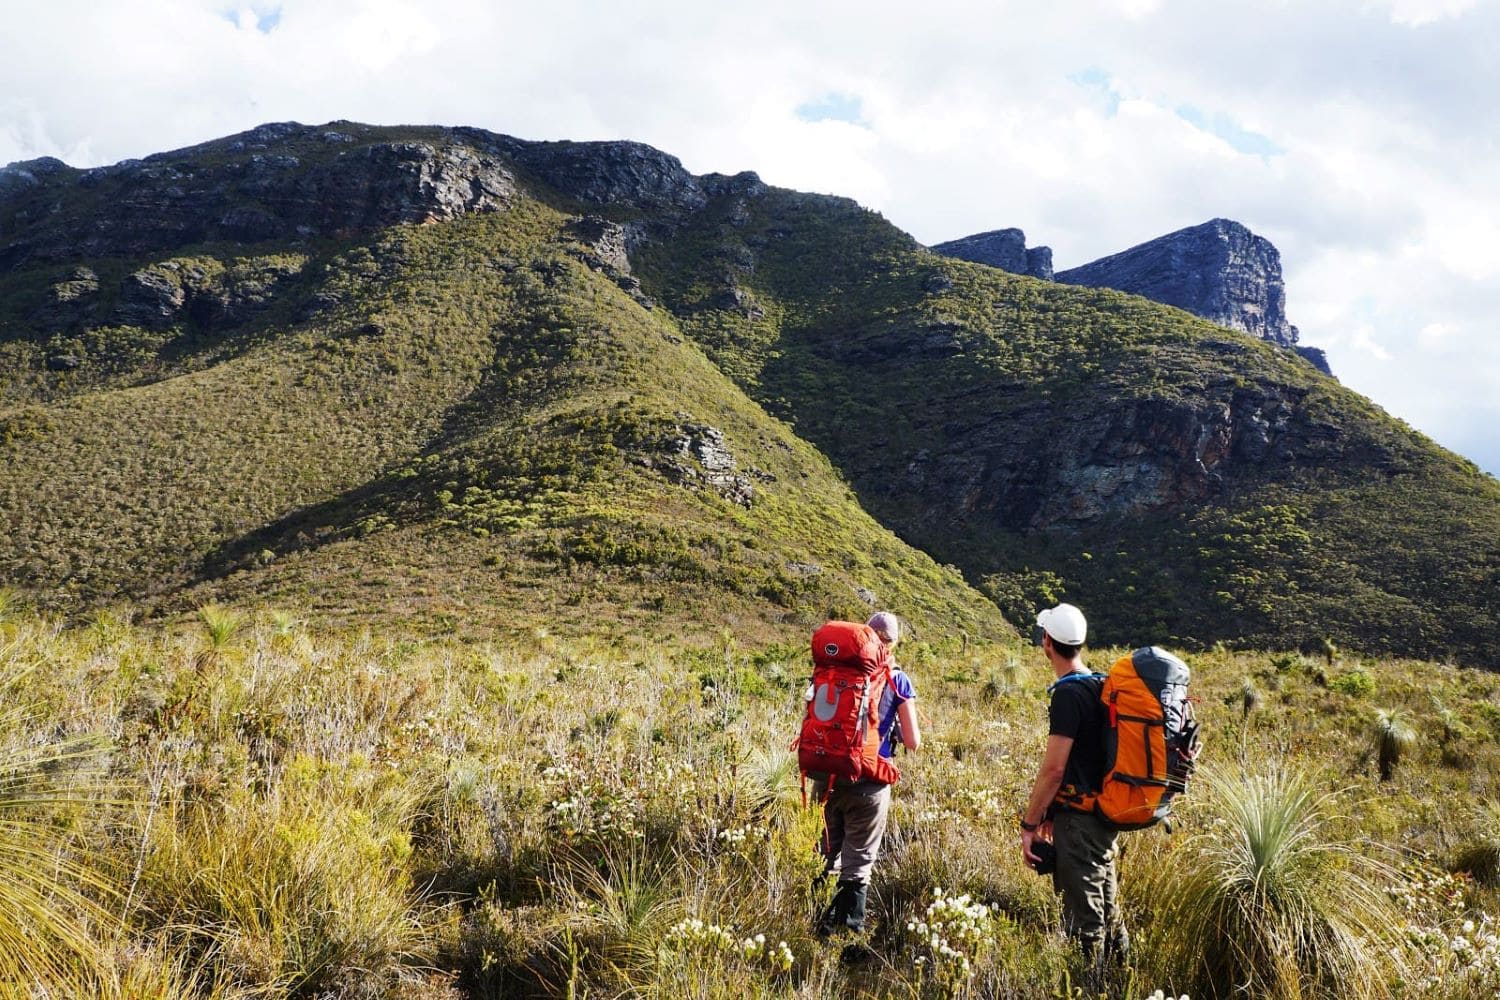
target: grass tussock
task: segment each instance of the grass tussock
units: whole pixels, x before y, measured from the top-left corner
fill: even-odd
[[[1257,773],[1204,769],[1199,831],[1165,857],[1148,892],[1154,933],[1148,938],[1154,963],[1194,996],[1227,997],[1242,995],[1275,998],[1327,997],[1382,998],[1397,995],[1394,988],[1412,977],[1401,914],[1388,889],[1404,881],[1400,869],[1369,854],[1334,832],[1336,794],[1311,775],[1281,766]]]

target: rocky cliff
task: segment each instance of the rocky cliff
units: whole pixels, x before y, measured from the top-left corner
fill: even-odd
[[[935,252],[996,267],[1007,271],[1082,286],[1115,289],[1180,308],[1216,323],[1287,347],[1327,375],[1331,373],[1323,350],[1298,345],[1298,330],[1285,319],[1285,294],[1279,253],[1273,244],[1233,220],[1217,219],[1184,229],[1079,267],[1054,273],[1049,247],[1026,248],[1022,230],[1008,229],[977,234],[931,247]]]
[[[1027,248],[1023,231],[1016,227],[976,234],[932,246],[933,251],[947,256],[989,265],[1009,272],[1049,280],[1053,278],[1052,250],[1048,247],[1042,246]]]
[[[1079,267],[1057,272],[1054,279],[1062,283],[1120,290],[1177,307],[1229,328],[1237,329],[1287,347],[1296,345],[1299,331],[1286,320],[1284,286],[1279,252],[1271,243],[1239,223],[1226,219],[1215,219],[1198,226],[1186,228]]]

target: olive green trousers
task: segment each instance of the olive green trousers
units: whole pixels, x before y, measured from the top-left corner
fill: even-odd
[[[1129,938],[1120,916],[1117,878],[1118,832],[1093,815],[1059,809],[1053,819],[1053,839],[1057,852],[1057,866],[1053,875],[1054,887],[1062,896],[1064,930],[1079,944],[1087,958],[1111,956],[1123,958],[1129,949]]]

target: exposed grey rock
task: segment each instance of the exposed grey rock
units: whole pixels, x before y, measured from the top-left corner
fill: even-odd
[[[816,564],[800,562],[787,563],[785,568],[795,575],[805,577],[811,577],[819,575],[823,572],[822,567]]]
[[[1034,277],[1050,280],[1054,279],[1053,256],[1051,247],[1039,246],[1026,249],[1026,273]]]
[[[1327,360],[1326,354],[1324,350],[1316,347],[1299,345],[1294,348],[1296,353],[1326,375],[1332,376],[1332,372]]]
[[[692,211],[704,206],[709,198],[698,178],[684,169],[677,158],[638,142],[528,142],[504,136],[487,136],[490,142],[526,171],[563,194],[591,204],[625,206],[654,210]]]
[[[929,521],[990,521],[998,528],[1021,531],[1076,527],[1110,516],[1184,507],[1213,498],[1246,471],[1283,464],[1309,466],[1343,459],[1343,439],[1302,411],[1301,390],[1270,384],[1238,385],[1227,379],[1197,397],[1132,399],[1083,416],[1058,413],[1047,399],[994,400],[1000,405],[961,424],[951,423],[940,428],[947,445],[940,451],[918,450],[902,466],[868,477],[909,503],[914,496],[922,498]]]
[[[71,272],[68,278],[51,286],[54,299],[57,303],[72,303],[98,292],[99,285],[98,274],[90,267],[77,267]]]
[[[736,471],[736,460],[726,445],[722,430],[709,425],[688,423],[680,426],[665,448],[675,459],[660,466],[672,480],[688,485],[702,484],[712,489],[725,499],[748,508],[754,500],[755,491],[748,477]]]
[[[1056,280],[1067,284],[1112,288],[1181,308],[1211,321],[1289,347],[1297,345],[1298,331],[1285,317],[1285,294],[1279,252],[1271,243],[1233,220],[1215,219],[1201,225],[1181,230],[1082,266],[1056,273]]]
[[[1013,273],[1046,279],[1053,278],[1051,248],[1044,247],[1026,248],[1024,232],[1017,227],[980,233],[935,245],[930,249],[942,255],[989,265]]]
[[[156,327],[168,325],[176,318],[186,302],[186,292],[175,264],[167,263],[130,274],[122,283],[118,313],[122,322],[129,325]]]
[[[941,272],[936,272],[923,281],[923,289],[930,294],[941,294],[945,293],[953,288],[953,282],[947,275]]]
[[[701,186],[705,193],[711,197],[734,197],[739,199],[738,204],[743,207],[747,199],[758,198],[766,192],[767,187],[754,171],[743,171],[733,175],[710,173],[699,178]]]
[[[761,320],[766,314],[764,309],[757,304],[753,295],[741,288],[731,286],[721,291],[707,300],[705,304],[708,308],[729,312],[736,312],[751,320]]]
[[[815,348],[821,353],[846,358],[851,364],[871,364],[892,361],[907,361],[928,360],[951,357],[964,352],[968,329],[960,323],[939,321],[916,326],[899,326],[872,335],[859,330],[849,337],[827,337]]]
[[[44,179],[52,175],[71,170],[64,162],[52,157],[43,157],[31,160],[13,162],[0,169],[0,200],[37,188],[43,183]]]
[[[438,142],[328,143],[318,130],[282,122],[224,141],[81,172],[58,172],[37,182],[55,187],[65,203],[67,183],[101,190],[97,202],[105,206],[0,250],[0,268],[13,267],[26,260],[62,260],[70,257],[151,253],[216,240],[255,242],[333,235],[396,224],[450,219],[467,213],[505,210],[516,193],[515,176],[499,154]]]
[[[571,223],[570,230],[573,236],[593,251],[603,268],[619,274],[631,274],[631,266],[628,254],[629,241],[624,225],[596,216],[586,216]]]

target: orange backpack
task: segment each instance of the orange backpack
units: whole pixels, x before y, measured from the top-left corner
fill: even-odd
[[[1190,672],[1184,661],[1157,647],[1144,647],[1116,661],[1104,678],[1099,696],[1109,714],[1105,739],[1105,774],[1099,791],[1084,790],[1069,786],[1059,791],[1058,804],[1075,811],[1092,812],[1118,830],[1144,829],[1168,817],[1175,796],[1184,792],[1193,769],[1198,743],[1198,728],[1187,693]]]
[[[836,780],[854,782],[868,777],[891,785],[900,779],[894,764],[880,756],[879,711],[881,696],[891,677],[891,655],[872,628],[860,623],[830,621],[814,632],[810,645],[814,664],[811,692],[798,738],[791,745],[798,753],[799,768],[803,777],[821,781],[830,789]]]

